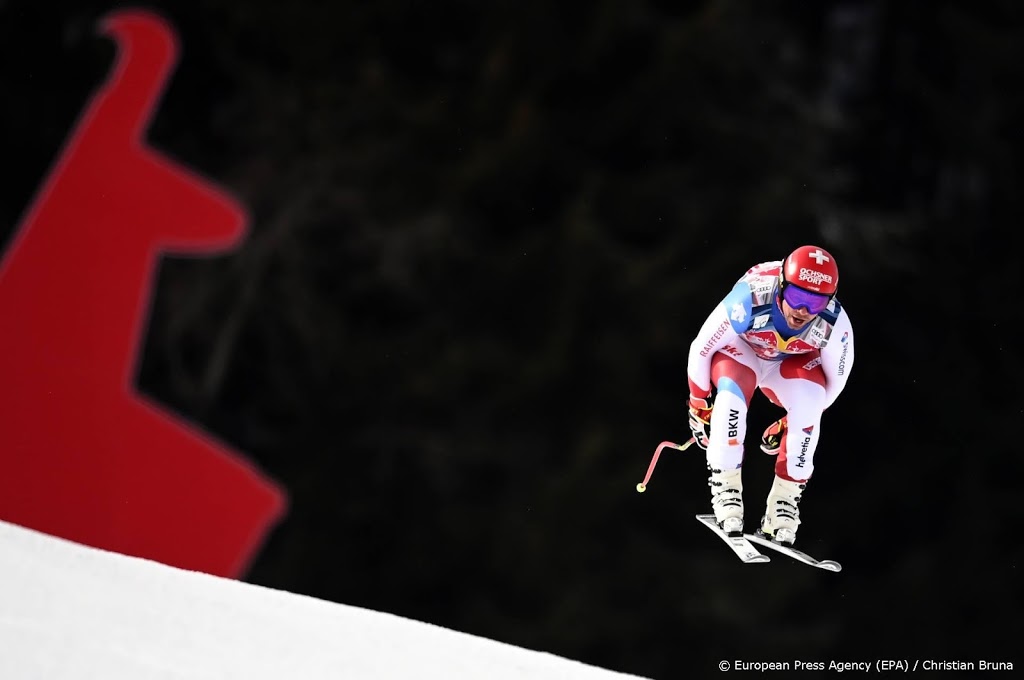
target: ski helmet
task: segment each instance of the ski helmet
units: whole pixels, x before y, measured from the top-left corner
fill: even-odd
[[[827,295],[831,297],[835,295],[838,284],[838,269],[834,257],[827,251],[817,246],[807,245],[798,248],[788,255],[784,261],[780,270],[780,292],[785,286],[792,285],[811,292]]]

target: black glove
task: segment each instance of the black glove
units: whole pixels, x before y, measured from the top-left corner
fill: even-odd
[[[703,449],[707,449],[710,430],[710,420],[713,409],[713,394],[709,394],[705,397],[700,397],[690,394],[688,401],[688,418],[691,431],[696,444]]]
[[[787,431],[788,425],[787,415],[774,422],[765,430],[761,440],[761,449],[766,453],[770,455],[774,455],[778,454]]]

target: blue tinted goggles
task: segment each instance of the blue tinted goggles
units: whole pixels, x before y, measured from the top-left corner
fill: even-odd
[[[782,297],[788,305],[794,309],[805,308],[807,312],[813,315],[817,315],[824,311],[831,300],[831,296],[807,291],[790,284],[782,286]]]

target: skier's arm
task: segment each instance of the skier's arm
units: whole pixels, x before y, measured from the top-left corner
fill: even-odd
[[[752,300],[750,286],[741,280],[707,318],[688,349],[687,372],[690,394],[697,397],[706,398],[711,395],[711,364],[714,353],[727,344],[736,341],[740,333],[745,332],[751,325],[750,315]]]
[[[844,388],[852,368],[854,360],[854,336],[850,319],[845,310],[841,309],[831,333],[829,342],[820,352],[822,366],[826,379],[826,408],[832,405]]]

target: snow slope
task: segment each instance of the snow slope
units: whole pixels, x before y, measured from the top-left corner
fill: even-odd
[[[244,583],[90,548],[0,521],[0,678],[22,680],[102,679],[106,680],[325,679],[509,680],[547,678],[566,680],[620,680],[635,678],[546,653],[529,650],[416,621]]]

